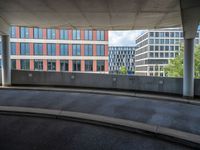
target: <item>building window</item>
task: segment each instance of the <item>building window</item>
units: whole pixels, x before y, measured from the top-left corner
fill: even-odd
[[[93,38],[92,30],[85,30],[84,37],[85,40],[92,40]]]
[[[72,64],[73,62],[73,71],[81,71],[81,61],[79,60],[73,60]]]
[[[85,71],[93,71],[93,61],[91,60],[86,60],[85,63]]]
[[[38,71],[42,71],[43,69],[43,60],[34,60],[34,70]]]
[[[84,55],[87,56],[93,56],[93,46],[90,44],[86,44],[84,47]]]
[[[30,60],[26,60],[22,59],[20,60],[21,70],[30,70]]]
[[[99,41],[104,41],[105,38],[104,31],[97,31],[97,35],[96,33],[97,38],[95,38]]]
[[[16,69],[16,60],[15,59],[11,59],[11,69],[14,70]]]
[[[80,30],[73,30],[73,40],[80,40],[81,39],[81,35]]]
[[[154,39],[150,39],[149,43],[152,44],[154,44]]]
[[[12,38],[16,38],[16,27],[11,27],[10,30],[10,37]]]
[[[104,56],[105,54],[105,46],[103,45],[96,45],[96,55],[99,56]]]
[[[20,27],[20,38],[29,38],[29,28],[25,27]]]
[[[72,55],[75,56],[80,56],[81,54],[81,45],[79,44],[73,44],[72,47]]]
[[[35,43],[34,46],[34,55],[43,55],[43,44],[41,44]]]
[[[54,29],[47,29],[47,39],[56,39],[56,30]]]
[[[154,46],[150,46],[150,51],[154,51]]]
[[[47,67],[48,71],[56,71],[56,61],[54,60],[48,60],[47,63]]]
[[[66,44],[60,44],[60,55],[63,56],[67,56],[68,54],[68,45]]]
[[[47,55],[52,56],[56,56],[56,44],[47,44]]]
[[[150,37],[154,37],[154,32],[150,32]]]
[[[61,60],[60,63],[60,71],[64,72],[67,71],[68,71],[68,60]]]
[[[11,43],[11,55],[16,55],[16,43]]]
[[[97,71],[105,71],[105,61],[101,60],[98,60],[97,63]]]
[[[60,29],[60,39],[64,40],[68,40],[68,30],[66,30],[62,29],[61,31]]]
[[[34,28],[34,38],[37,39],[42,39],[43,37],[43,32],[41,28]]]
[[[30,48],[29,43],[20,43],[20,54],[23,55],[30,55]]]

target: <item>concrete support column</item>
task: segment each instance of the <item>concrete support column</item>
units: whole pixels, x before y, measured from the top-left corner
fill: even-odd
[[[9,43],[10,38],[9,40],[9,35],[2,35],[2,86],[7,86],[11,85],[11,67],[10,52],[9,46],[10,44],[9,45],[10,41]]]
[[[193,38],[191,39],[185,39],[184,42],[184,70],[183,87],[183,95],[184,97],[193,98],[194,96],[194,40]]]

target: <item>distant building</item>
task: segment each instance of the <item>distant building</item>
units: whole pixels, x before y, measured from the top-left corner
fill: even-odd
[[[134,73],[134,66],[135,60],[134,55],[135,57],[135,47],[125,46],[112,46],[110,47],[109,48],[109,73],[119,73],[122,66],[126,67],[127,70],[129,74]]]
[[[180,52],[180,46],[182,42],[183,44],[183,33],[181,29],[169,29],[149,30],[147,31],[141,35],[136,39],[136,43],[135,62],[135,73],[136,75],[149,76],[166,76],[164,73],[163,67],[167,65],[168,64],[170,59],[174,59]],[[197,36],[195,40],[195,44],[199,44],[200,42],[200,31],[197,31]]]
[[[83,30],[61,29],[39,28],[17,27],[13,26],[10,30],[10,45],[11,53],[12,69],[22,70],[41,71],[71,72],[80,72],[103,73],[108,73],[108,31],[98,30]],[[2,49],[0,46],[0,50]]]

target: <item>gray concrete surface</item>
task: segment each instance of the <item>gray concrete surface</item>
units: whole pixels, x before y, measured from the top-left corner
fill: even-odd
[[[122,119],[126,119],[135,121],[142,122],[153,125],[156,125],[179,130],[200,135],[200,115],[200,105],[195,105],[175,102],[163,101],[157,101],[159,100],[141,98],[109,95],[95,94],[82,93],[64,92],[42,91],[20,90],[0,90],[1,99],[0,100],[0,106],[16,106],[25,107],[42,108],[80,112],[91,114],[104,115],[109,117],[113,117]]]
[[[168,128],[163,127],[156,125],[151,125],[139,122],[128,120],[110,117],[100,115],[90,114],[85,113],[68,111],[58,110],[47,109],[35,108],[26,107],[6,106],[0,106],[0,115],[4,115],[27,116],[30,117],[51,118],[61,120],[73,121],[94,125],[108,127],[112,127],[112,129],[116,129],[126,131],[133,133],[137,133],[145,135],[147,135],[159,138],[170,141],[171,142],[177,143],[195,148],[200,148],[200,135],[193,134]]]
[[[182,95],[183,89],[183,79],[181,78],[173,78],[153,77],[131,76],[117,75],[99,74],[77,73],[67,73],[45,72],[37,72],[23,71],[19,71],[13,70],[12,73],[12,84],[17,85],[29,85],[36,86],[40,85],[47,86],[69,86],[78,87],[97,88],[118,89],[125,90],[129,90],[153,92],[164,93],[169,94],[177,94]],[[195,96],[200,96],[200,79],[195,79],[195,85],[194,92]]]
[[[183,146],[161,140],[156,138],[140,135],[104,127],[78,123],[76,122],[64,121],[60,121],[52,119],[48,119],[25,117],[10,116],[0,115],[0,150],[20,150],[24,149],[33,150],[80,150],[133,150],[142,150],[146,149],[151,150],[187,150],[191,149]]]

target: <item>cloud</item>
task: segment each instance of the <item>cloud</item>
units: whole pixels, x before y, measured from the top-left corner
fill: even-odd
[[[109,31],[109,46],[133,46],[135,45],[135,41],[138,36],[144,32],[144,30],[129,30],[127,31]]]

